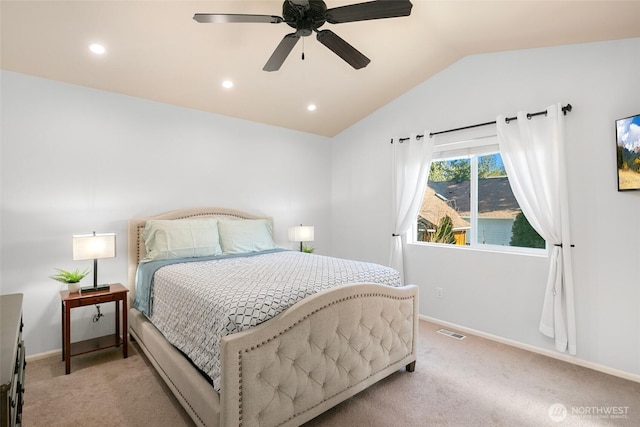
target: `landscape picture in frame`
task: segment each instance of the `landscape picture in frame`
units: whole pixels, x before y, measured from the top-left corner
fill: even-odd
[[[635,190],[640,190],[640,114],[616,120],[616,138],[617,160],[618,191]]]

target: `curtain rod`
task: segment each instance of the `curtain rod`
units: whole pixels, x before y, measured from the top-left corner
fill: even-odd
[[[429,137],[436,135],[453,132],[475,128],[489,125],[496,124],[496,121],[491,121],[482,123],[470,125],[462,127],[429,133]],[[527,114],[527,119],[531,119],[533,117],[547,114],[547,110]],[[568,104],[562,107],[562,111],[564,115],[572,111],[572,104]],[[514,120],[517,120],[517,117],[508,117],[504,119],[507,124]],[[398,138],[400,143],[410,139],[409,136],[405,138]],[[417,135],[415,139],[421,139],[426,135]],[[393,139],[391,139],[391,143],[393,144]]]

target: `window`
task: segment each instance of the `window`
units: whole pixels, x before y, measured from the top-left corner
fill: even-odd
[[[462,245],[481,248],[500,247],[506,250],[514,251],[535,252],[545,248],[545,241],[530,225],[520,208],[514,196],[496,143],[494,138],[480,140],[466,141],[458,144],[458,148],[443,150],[441,146],[435,148],[428,182],[416,223],[414,238],[416,242],[424,242],[453,245]]]

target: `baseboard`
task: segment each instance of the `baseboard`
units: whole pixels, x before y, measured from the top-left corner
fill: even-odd
[[[62,350],[60,349],[56,349],[58,350],[53,350],[45,352],[32,355],[25,356],[26,362],[36,361],[54,356],[56,356],[60,357],[61,362],[62,360]]]
[[[640,383],[640,375],[627,372],[596,363],[587,361],[567,354],[540,348],[480,331],[437,319],[422,315],[418,315],[420,319],[462,332],[510,346],[542,355],[559,360],[621,378]]]

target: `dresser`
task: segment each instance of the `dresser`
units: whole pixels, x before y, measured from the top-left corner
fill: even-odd
[[[0,295],[0,381],[0,427],[15,426],[21,426],[21,421],[24,387],[24,376],[26,364],[25,359],[25,347],[22,338],[22,310],[23,294]]]

